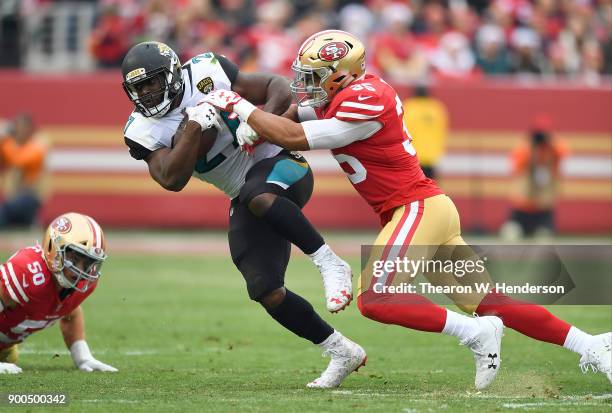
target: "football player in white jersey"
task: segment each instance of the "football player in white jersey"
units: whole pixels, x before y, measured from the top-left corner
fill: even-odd
[[[301,211],[311,196],[313,185],[312,171],[302,156],[266,142],[254,148],[252,154],[242,151],[237,142],[237,135],[252,133],[249,126],[234,117],[219,115],[209,103],[200,103],[206,94],[216,89],[235,90],[270,113],[283,114],[290,105],[291,95],[287,80],[277,75],[261,73],[243,73],[225,57],[211,53],[200,54],[182,65],[174,51],[164,43],[145,42],[136,45],[129,50],[122,64],[123,88],[135,107],[124,129],[125,141],[133,158],[145,161],[154,180],[167,190],[180,192],[192,175],[215,186],[231,197],[229,239],[232,260],[245,279],[250,298],[259,302],[274,319],[290,331],[322,347],[332,357],[328,367],[319,378],[310,383],[308,387],[336,387],[352,372],[366,362],[365,350],[346,338],[321,319],[307,301],[284,287],[284,277],[290,254],[290,243],[294,244],[311,258],[322,274],[328,311],[336,312],[345,308],[352,299],[351,270],[347,263],[336,256]]]

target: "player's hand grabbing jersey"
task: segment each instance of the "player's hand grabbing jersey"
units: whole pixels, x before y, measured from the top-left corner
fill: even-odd
[[[338,125],[339,144],[328,146],[353,185],[360,194],[380,216],[383,224],[389,220],[393,209],[419,199],[423,199],[442,193],[434,181],[426,177],[421,170],[410,136],[403,123],[403,109],[400,100],[393,88],[377,76],[368,74],[363,79],[355,81],[348,87],[338,92],[327,106],[314,112],[317,119],[334,120]],[[317,149],[317,137],[320,133],[312,128],[318,122],[302,122],[311,149]],[[300,118],[304,121],[304,115],[300,112]],[[325,127],[334,128],[331,123]]]
[[[0,286],[4,291],[4,296],[8,297],[14,301],[16,305],[12,308],[6,307],[0,312],[0,350],[11,346],[22,341],[32,333],[48,327],[77,308],[95,289],[97,284],[91,284],[85,293],[74,290],[68,295],[64,295],[68,290],[58,291],[56,284],[42,256],[42,250],[38,247],[28,247],[17,252],[7,262],[0,266]]]
[[[205,53],[192,58],[182,67],[185,84],[184,94],[179,106],[160,118],[146,117],[135,110],[130,116],[124,130],[125,141],[130,149],[130,156],[141,161],[151,152],[164,147],[172,148],[173,138],[179,125],[183,119],[183,109],[195,106],[213,89],[230,89],[238,74],[238,67],[224,57],[211,53]],[[275,156],[282,149],[269,143],[258,145],[251,156],[240,149],[236,139],[236,131],[240,123],[238,119],[222,112],[223,122],[212,147],[203,159],[198,160],[192,175],[219,188],[231,198],[236,197],[245,180],[246,173],[257,161]]]

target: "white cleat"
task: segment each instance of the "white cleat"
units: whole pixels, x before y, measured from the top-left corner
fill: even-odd
[[[595,372],[600,372],[606,375],[609,381],[612,383],[612,332],[593,336],[580,360],[580,367],[584,373],[587,373],[590,367]]]
[[[501,355],[501,342],[504,325],[500,318],[493,316],[475,317],[482,330],[471,340],[462,343],[471,349],[473,353],[476,366],[475,386],[478,391],[487,388],[494,380],[499,370],[501,362],[500,353]]]
[[[0,374],[15,374],[22,373],[22,369],[16,365],[12,363],[6,363],[0,362]]]
[[[349,305],[353,298],[352,291],[352,272],[349,264],[336,255],[332,250],[328,248],[322,257],[314,262],[322,276],[324,286],[326,301],[326,306],[329,312],[335,313],[344,309]]]
[[[341,335],[339,332],[335,332],[328,340],[332,340],[323,355],[331,355],[331,359],[329,364],[325,371],[318,378],[307,384],[307,388],[334,388],[339,386],[347,376],[366,364],[367,358],[365,350],[357,344]]]

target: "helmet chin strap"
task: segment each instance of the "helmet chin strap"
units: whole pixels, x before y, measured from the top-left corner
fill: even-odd
[[[341,83],[338,90],[344,89],[346,87],[351,83],[356,80],[360,80],[358,79],[356,79],[353,75],[349,75],[345,77]]]

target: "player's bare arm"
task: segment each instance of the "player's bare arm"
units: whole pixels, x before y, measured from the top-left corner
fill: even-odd
[[[80,340],[85,340],[85,325],[83,311],[80,305],[60,320],[60,329],[62,333],[64,341],[68,349],[76,342]]]
[[[247,123],[258,136],[254,139],[249,136],[244,137],[243,144],[252,144],[259,136],[270,142],[289,150],[335,149],[343,147],[353,142],[369,138],[382,128],[383,123],[375,119],[370,120],[346,122],[335,117],[323,119],[304,120],[302,116],[298,116],[302,122],[298,123],[285,116],[277,116],[258,109],[251,103],[233,91],[217,90],[210,93],[205,97],[204,101],[223,111],[235,112],[242,121]],[[291,117],[295,116],[294,112],[289,114]],[[307,115],[306,119],[313,118]]]
[[[212,128],[203,132],[202,127],[197,121],[190,119],[186,116],[179,126],[173,140],[174,144],[172,148],[161,148],[152,152],[144,158],[148,165],[150,175],[165,189],[176,192],[180,191],[185,187],[191,176],[195,165],[198,159],[210,149],[214,143],[216,136],[216,129]],[[194,147],[200,150],[193,150]]]
[[[249,117],[247,122],[260,136],[272,143],[289,150],[311,150],[307,139],[302,125],[284,116],[279,116],[259,110],[255,110]]]
[[[259,72],[255,73],[248,73],[238,72],[235,82],[232,85],[232,90],[239,94],[251,102],[256,105],[263,105],[263,111],[279,115],[285,113],[291,104],[291,95],[287,79],[281,76],[277,75]]]
[[[84,315],[80,305],[71,312],[60,320],[60,329],[62,333],[65,344],[70,351],[75,365],[79,370],[89,372],[95,371],[114,372],[118,371],[114,367],[101,362],[93,357],[85,340],[85,324]]]

